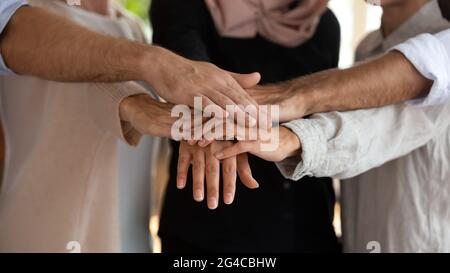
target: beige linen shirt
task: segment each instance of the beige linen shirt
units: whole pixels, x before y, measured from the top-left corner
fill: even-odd
[[[450,103],[441,105],[424,107],[419,107],[408,104],[400,104],[381,108],[340,113],[334,112],[314,115],[309,119],[298,120],[285,124],[299,136],[303,147],[302,160],[291,158],[279,164],[279,168],[286,177],[297,180],[306,175],[321,177],[332,176],[342,180],[342,212],[344,251],[349,252],[368,252],[371,245],[380,246],[381,252],[450,252]],[[450,27],[449,22],[442,17],[437,1],[431,1],[426,5],[389,37],[384,38],[379,31],[371,34],[362,42],[357,54],[358,60],[369,58],[385,52],[395,45],[424,32],[434,33]]]
[[[116,252],[120,250],[120,227],[118,218],[117,165],[117,140],[126,141],[131,134],[139,134],[126,124],[122,124],[119,118],[119,104],[125,98],[131,95],[145,93],[145,89],[135,83],[107,84],[60,83],[22,76],[0,77],[0,109],[6,137],[7,149],[5,172],[0,198],[0,252],[69,252],[66,248],[69,242],[74,241],[80,244],[82,252]],[[68,6],[59,1],[31,0],[31,4],[44,7],[73,20],[93,30],[111,35],[144,42],[142,33],[136,21],[118,9],[122,16],[116,19],[111,19]]]

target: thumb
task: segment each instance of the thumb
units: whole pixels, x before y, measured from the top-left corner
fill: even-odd
[[[261,78],[261,77],[260,73],[256,72],[248,74],[240,74],[231,72],[227,72],[241,85],[241,87],[245,89],[254,87],[255,86],[260,82]]]

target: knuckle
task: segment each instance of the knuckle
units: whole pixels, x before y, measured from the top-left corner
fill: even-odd
[[[224,174],[232,174],[236,172],[236,168],[233,166],[223,166],[223,170]]]
[[[195,161],[197,162],[194,162],[193,166],[193,170],[196,171],[202,171],[204,170],[204,166],[203,162]]]
[[[180,156],[179,159],[179,163],[183,165],[186,165],[190,163],[190,158],[187,156]]]
[[[207,173],[213,175],[218,174],[219,171],[216,165],[210,164],[208,164],[206,170]]]
[[[208,186],[207,190],[208,194],[208,196],[217,196],[219,192],[219,188],[215,186]]]

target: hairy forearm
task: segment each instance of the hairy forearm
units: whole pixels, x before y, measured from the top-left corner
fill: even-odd
[[[151,58],[153,50],[157,52],[158,48],[96,33],[80,26],[64,18],[36,7],[24,7],[19,9],[5,29],[0,41],[0,48],[4,59],[9,68],[18,74],[31,75],[51,80],[62,81],[100,81],[104,82],[134,80],[144,80],[140,65],[145,58]]]
[[[426,95],[431,88],[432,82],[422,76],[402,54],[394,51],[387,54],[379,58],[345,70],[332,70],[312,75],[291,83],[291,92],[295,93],[294,99],[299,105],[303,105],[303,115],[307,115],[315,113],[334,111],[342,111],[378,107],[388,105],[420,97]]]

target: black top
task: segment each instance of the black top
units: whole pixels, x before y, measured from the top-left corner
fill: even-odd
[[[450,1],[448,0],[439,0],[439,3],[438,1],[443,17],[446,18],[448,20],[450,20]]]
[[[274,164],[251,156],[250,163],[254,177],[260,184],[259,190],[248,190],[238,181],[235,203],[229,207],[221,203],[216,211],[209,211],[205,203],[196,203],[192,197],[192,180],[190,175],[187,188],[182,191],[176,190],[176,173],[179,144],[174,142],[173,147],[174,152],[170,168],[171,176],[166,193],[161,219],[159,234],[163,240],[176,240],[210,252],[326,252],[338,251],[338,246],[332,223],[335,199],[330,179],[305,178],[300,181],[294,182],[284,179]],[[335,67],[338,63],[340,40],[340,29],[338,21],[331,11],[327,11],[322,18],[314,37],[304,45],[294,48],[286,48],[268,41],[261,37],[249,39],[237,39],[223,38],[218,35],[211,17],[203,0],[152,0],[151,16],[154,32],[154,43],[160,45],[188,58],[196,60],[209,61],[226,70],[243,73],[259,71],[262,75],[263,84],[287,80],[303,75]]]

